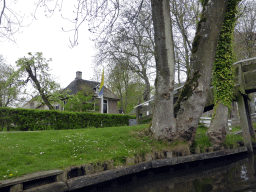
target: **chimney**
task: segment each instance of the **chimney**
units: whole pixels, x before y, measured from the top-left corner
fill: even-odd
[[[76,74],[76,78],[74,79],[82,79],[82,72],[81,71],[77,71]]]

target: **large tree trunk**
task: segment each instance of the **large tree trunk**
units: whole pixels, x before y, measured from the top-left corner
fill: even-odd
[[[155,98],[155,104],[153,117],[152,122],[151,130],[155,139],[165,139],[169,140],[172,132],[176,130],[175,123],[173,105],[174,74],[175,70],[175,63],[173,42],[171,20],[170,13],[169,0],[151,0],[153,22],[155,35],[155,39],[156,65],[157,72],[156,76],[155,85],[156,89]]]
[[[218,148],[224,142],[226,137],[226,133],[228,129],[228,107],[226,106],[220,101],[217,105],[217,106],[214,116],[212,120],[209,128],[207,132],[208,136],[210,139],[211,143],[212,143],[214,148]]]
[[[214,95],[216,107],[215,105],[213,114],[214,113],[210,128],[207,133],[209,137],[211,142],[215,148],[219,148],[220,145],[224,142],[226,137],[226,133],[228,130],[228,107],[232,104],[233,88],[234,90],[233,83],[233,63],[231,58],[234,58],[233,54],[232,43],[231,37],[233,36],[234,26],[236,19],[235,20],[236,14],[236,9],[238,1],[236,0],[229,0],[227,7],[226,16],[225,14],[223,26],[220,35],[221,35],[218,42],[218,46],[216,54],[213,72],[213,77]]]
[[[199,22],[193,44],[191,62],[191,70],[178,100],[175,106],[175,112],[177,112],[177,131],[173,135],[172,139],[186,140],[190,146],[195,138],[197,128],[199,120],[203,112],[209,89],[212,73],[213,64],[215,56],[218,41],[221,29],[223,22],[228,0],[213,0],[209,1],[204,1],[204,5],[201,19]]]

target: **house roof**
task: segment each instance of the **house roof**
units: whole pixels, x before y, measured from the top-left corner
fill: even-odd
[[[173,93],[174,94],[178,93],[178,90],[182,89],[185,83],[184,81],[183,83],[179,84],[175,84],[174,86],[175,90],[174,88]],[[134,107],[135,108],[136,108],[140,106],[148,106],[149,103],[153,101],[154,101],[154,97],[153,95],[150,99],[150,100],[144,102]]]
[[[71,90],[70,94],[76,94],[80,91],[85,91],[90,93],[93,94],[94,97],[98,97],[98,94],[92,89],[94,88],[98,86],[99,86],[100,83],[98,82],[86,80],[81,79],[77,78],[71,82],[65,89],[67,89]],[[120,100],[115,94],[106,87],[104,85],[103,90],[103,94],[104,98],[109,98],[115,100]]]

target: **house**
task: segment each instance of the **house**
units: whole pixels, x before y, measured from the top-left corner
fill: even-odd
[[[153,96],[149,99],[151,100],[146,101],[135,106],[134,105],[134,109],[131,113],[130,111],[130,115],[136,115],[136,108],[139,108],[140,112],[140,118],[143,117],[148,116],[153,114],[154,106],[154,96]],[[174,104],[177,101],[178,97],[176,96],[175,95],[177,95],[182,88],[184,84],[185,83],[180,83],[182,84],[175,84],[174,86],[175,90],[174,88]]]
[[[99,111],[101,111],[101,98],[98,97],[98,91],[100,83],[100,82],[91,81],[82,79],[82,73],[81,71],[77,71],[75,80],[72,81],[65,89],[71,90],[69,94],[76,94],[80,91],[84,91],[88,92],[93,95],[94,102],[95,101],[99,101],[97,102],[96,102],[95,106],[99,106]],[[117,114],[118,112],[117,105],[117,101],[121,100],[111,91],[106,87],[104,85],[103,90],[103,113],[113,114]],[[39,103],[35,101],[30,101],[23,106],[24,108],[37,109],[49,109],[47,106],[43,105],[39,105]],[[58,103],[54,104],[56,110],[65,110],[65,106],[64,108]],[[65,105],[65,103],[67,101],[63,101]]]

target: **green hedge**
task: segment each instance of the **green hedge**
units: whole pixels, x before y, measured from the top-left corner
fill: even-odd
[[[3,130],[4,126],[7,130],[18,131],[22,131],[45,130],[50,130],[52,129],[56,130],[71,129],[77,129],[89,127],[108,127],[129,125],[129,119],[134,119],[135,117],[130,115],[110,114],[106,114],[83,112],[67,112],[63,111],[43,110],[33,109],[11,108],[4,108],[0,107],[0,129]]]

